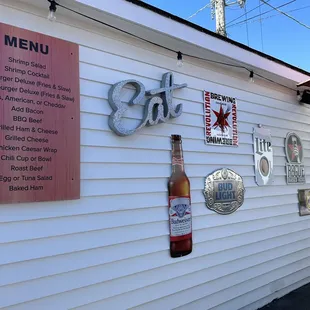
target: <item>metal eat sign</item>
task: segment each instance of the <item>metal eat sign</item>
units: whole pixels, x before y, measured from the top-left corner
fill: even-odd
[[[140,82],[133,79],[122,81],[113,85],[109,92],[109,103],[113,111],[112,112],[109,117],[109,125],[112,131],[113,131],[120,136],[126,136],[131,135],[145,126],[150,126],[165,122],[170,118],[174,118],[179,117],[182,113],[182,104],[178,104],[175,108],[172,103],[173,92],[175,89],[179,89],[187,87],[187,84],[174,84],[172,72],[168,72],[163,75],[161,84],[161,88],[146,91],[144,85]],[[135,128],[131,129],[125,128],[122,123],[122,119],[129,106],[133,106],[144,101],[145,96],[151,96],[146,101],[144,108],[144,115],[139,125]],[[128,84],[133,86],[135,89],[135,93],[128,104],[121,101],[121,91]]]

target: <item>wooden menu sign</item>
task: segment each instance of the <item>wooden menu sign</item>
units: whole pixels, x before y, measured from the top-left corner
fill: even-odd
[[[63,200],[76,199],[80,197],[80,124],[79,85],[79,52],[78,45],[55,38],[0,23],[0,203],[8,203]]]

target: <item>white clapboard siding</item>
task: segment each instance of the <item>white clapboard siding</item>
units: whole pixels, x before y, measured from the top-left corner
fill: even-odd
[[[237,248],[238,242],[233,251],[234,255],[229,251],[215,254],[215,256],[209,255],[195,263],[195,259],[188,265],[190,261],[173,263],[171,266],[167,265],[162,268],[163,273],[159,273],[158,267],[165,264],[166,253],[161,252],[152,255],[152,258],[140,256],[134,259],[125,261],[121,260],[113,263],[115,267],[104,265],[100,267],[83,269],[76,272],[71,272],[52,277],[41,278],[36,281],[30,281],[11,286],[3,289],[6,297],[2,302],[4,306],[10,305],[10,296],[15,299],[12,295],[13,290],[18,296],[18,302],[24,302],[43,295],[52,293],[57,294],[65,289],[70,292],[71,298],[66,298],[66,295],[48,297],[46,300],[39,300],[28,304],[30,308],[41,307],[45,304],[51,304],[56,308],[62,307],[69,308],[78,303],[101,300],[111,294],[115,295],[122,294],[139,288],[143,288],[151,283],[165,286],[164,292],[168,293],[167,288],[174,290],[181,291],[183,287],[187,288],[205,281],[211,276],[211,280],[218,278],[221,274],[219,273],[221,269],[229,274],[235,269],[230,268],[231,261],[240,251],[244,253],[243,249]],[[254,262],[258,264],[270,259],[264,252],[260,257],[256,252],[254,256]],[[234,262],[241,268],[252,263],[248,256]],[[291,257],[285,257],[296,262],[296,257],[300,256],[305,257],[306,253],[301,253],[297,252]],[[186,274],[189,279],[176,285],[180,281],[179,277]],[[89,286],[82,289],[78,289],[81,283],[81,281]],[[153,269],[141,273],[148,265],[152,265]],[[225,261],[227,265],[226,269],[221,266]],[[217,269],[214,273],[209,270],[213,267]],[[117,278],[124,274],[129,276],[123,278]],[[278,248],[277,254],[273,254],[276,258],[280,252]],[[197,277],[198,272],[203,277]],[[27,284],[27,291],[23,288]],[[209,244],[212,252],[212,243]],[[219,252],[218,246],[214,245],[217,250]],[[308,252],[306,248],[302,252]],[[196,249],[201,252],[202,249]],[[90,294],[93,288],[94,292]],[[192,271],[199,270],[195,273]]]
[[[247,258],[245,262],[238,260],[231,261],[227,264],[220,265],[214,268],[212,267],[206,272],[200,272],[204,280],[203,281],[207,283],[191,288],[191,280],[189,275],[188,278],[188,284],[184,287],[186,291],[182,291],[175,296],[170,295],[169,282],[165,283],[165,286],[167,297],[133,308],[136,309],[171,309],[185,304],[185,306],[180,308],[187,308],[190,300],[199,299],[201,295],[204,296],[208,296],[205,300],[201,301],[201,308],[198,307],[198,302],[194,305],[193,309],[205,309],[212,307],[214,303],[217,303],[218,297],[222,303],[228,294],[228,290],[232,287],[238,292],[243,292],[247,287],[248,282],[260,275],[270,272],[282,265],[295,261],[301,257],[306,258],[308,248],[299,252],[295,242],[294,244],[293,249],[294,254],[286,255],[282,252],[275,255],[274,253],[267,251],[261,254],[255,255]],[[155,299],[159,292],[159,289],[145,288],[145,294],[150,300],[150,295]],[[226,276],[233,267],[240,272]],[[264,264],[264,259],[269,256],[273,259]],[[235,287],[239,284],[242,288],[237,291]],[[94,309],[100,309],[99,302]],[[309,262],[304,262],[309,265]]]
[[[287,285],[284,289],[276,290],[274,293],[270,294],[270,290],[269,285],[265,285],[264,287],[260,287],[258,290],[254,290],[244,296],[252,296],[250,295],[256,296],[254,299],[257,300],[258,296],[263,296],[261,299],[245,306],[239,310],[254,310],[258,309],[267,304],[273,300],[281,297],[310,282],[310,277],[304,278],[304,270],[303,270],[290,276],[285,279]]]
[[[109,212],[132,210],[144,209],[144,206],[148,204],[148,194],[138,194],[125,197],[121,195],[98,197],[94,197],[83,199],[83,203],[80,204],[68,203],[64,211],[63,205],[59,203],[52,207],[46,203],[37,207],[27,209],[18,216],[12,216],[13,209],[6,209],[7,212],[2,212],[1,222],[5,223],[26,221],[40,219],[56,218],[60,216],[64,217],[83,214],[95,214]],[[259,205],[256,198],[248,198],[245,202],[246,210],[279,206],[279,197],[275,196],[270,196],[268,197],[261,197]],[[192,195],[192,204],[195,205],[194,216],[197,216],[201,214],[209,214],[212,212],[204,209],[204,198],[198,192]],[[159,193],[160,194],[153,194],[154,199],[151,206],[148,208],[156,208],[165,204],[166,202],[166,197]],[[287,195],[282,195],[285,200],[286,204],[295,204],[295,197],[285,194]],[[90,206],[87,210],[83,207],[85,202]],[[102,203],[107,206],[103,212],[101,208]],[[241,208],[239,212],[243,212]]]
[[[310,111],[308,107],[297,105],[295,93],[257,78],[256,84],[247,83],[247,75],[187,58],[183,70],[176,67],[174,54],[110,30],[97,28],[69,18],[63,19],[61,15],[53,26],[46,20],[44,11],[12,1],[0,0],[0,21],[75,42],[80,45],[81,141],[81,199],[73,201],[0,205],[0,309],[20,310],[45,309],[161,309],[166,310],[175,309],[253,310],[308,282],[310,278],[309,245],[310,217],[298,217],[297,189],[310,187]],[[145,85],[146,90],[159,87],[162,75],[169,71],[174,72],[175,83],[187,83],[188,87],[174,92],[174,104],[183,104],[183,115],[166,123],[143,129],[130,137],[119,137],[109,129],[108,120],[111,110],[108,100],[108,92],[113,84],[126,79],[137,79]],[[173,260],[169,254],[169,233],[167,203],[167,181],[171,171],[170,136],[173,132],[182,135],[186,170],[191,182],[194,248],[191,255]],[[203,89],[236,97],[238,101],[238,117],[239,147],[206,146],[204,142]],[[246,190],[244,203],[238,211],[228,216],[222,216],[206,209],[202,192],[205,178],[209,173],[224,166],[233,169],[243,177]],[[255,184],[252,131],[259,123],[271,130],[274,149],[274,177],[272,186],[260,187]],[[295,131],[303,141],[307,181],[306,185],[286,185],[284,141],[289,131]],[[142,117],[143,104],[129,108],[123,121],[129,126],[135,126]],[[124,89],[123,101],[128,102],[133,94],[132,87]]]

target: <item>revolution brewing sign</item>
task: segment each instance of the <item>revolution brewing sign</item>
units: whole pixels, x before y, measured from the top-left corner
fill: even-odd
[[[206,91],[204,91],[204,106],[205,128],[205,144],[228,146],[238,146],[238,140],[237,117],[237,103],[236,98],[231,97]]]
[[[260,186],[270,184],[272,183],[273,163],[273,152],[271,136],[270,130],[262,128],[254,128],[253,131],[254,158],[255,164],[255,177],[256,183]]]
[[[77,45],[55,38],[0,23],[0,117],[0,203],[46,201],[75,199],[80,197],[80,156],[79,87],[79,50]]]

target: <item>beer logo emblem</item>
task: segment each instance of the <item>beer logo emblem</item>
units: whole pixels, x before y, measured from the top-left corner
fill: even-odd
[[[303,148],[301,140],[297,134],[293,133],[289,133],[286,138],[285,146],[286,154],[287,159],[289,163],[295,163],[299,164],[302,163],[303,159]]]
[[[288,163],[286,163],[286,172],[287,184],[301,183],[305,183],[305,168],[303,164],[303,147],[302,142],[299,136],[295,132],[291,132],[287,134],[285,141],[285,150],[286,156]]]
[[[218,111],[212,110],[213,112],[216,116],[216,120],[212,127],[215,129],[220,128],[222,133],[223,133],[228,130],[228,129],[230,126],[227,120],[229,115],[231,114],[231,108],[232,107],[228,106],[224,114],[224,111],[222,105],[220,105],[220,110]]]
[[[244,200],[244,194],[245,190],[243,182],[242,177],[233,171],[224,167],[223,169],[217,170],[205,178],[205,186],[203,192],[205,199],[206,206],[211,210],[224,215],[233,213],[243,204]]]
[[[270,170],[269,163],[266,157],[265,156],[261,158],[260,161],[259,167],[260,171],[263,176],[268,176]]]
[[[273,151],[271,135],[270,130],[263,128],[253,128],[253,138],[254,152],[255,174],[255,180],[258,186],[262,186],[267,185],[272,183],[273,161]]]
[[[172,207],[171,208],[171,216],[179,216],[177,217],[182,218],[187,214],[191,214],[190,210],[190,206],[186,204],[179,204]]]
[[[222,176],[224,180],[227,179],[228,175],[228,172],[226,168],[223,168],[221,172]]]

